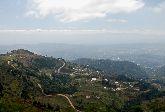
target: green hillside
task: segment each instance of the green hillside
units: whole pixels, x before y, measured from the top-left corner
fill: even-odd
[[[150,100],[154,100],[157,98],[164,99],[164,91],[160,91],[152,84],[144,80],[140,80],[131,78],[126,75],[121,75],[123,74],[136,75],[132,73],[139,73],[139,76],[143,75],[143,71],[139,67],[132,63],[126,62],[117,62],[120,64],[109,63],[111,62],[107,60],[103,60],[107,67],[113,66],[112,67],[121,68],[116,70],[122,70],[117,72],[118,76],[114,75],[109,75],[110,72],[105,69],[97,69],[93,67],[84,66],[65,61],[64,59],[44,56],[38,55],[27,50],[19,49],[20,50],[15,50],[8,53],[0,55],[0,112],[61,112],[72,112],[76,111],[91,112],[113,112],[126,111],[131,108],[133,112],[137,110],[137,108],[132,108],[137,106],[144,111],[148,109],[152,109],[152,102],[149,107],[147,105]],[[156,108],[162,110],[163,106],[162,105]],[[135,70],[127,69],[132,66]],[[126,64],[126,68],[123,68],[124,64]],[[147,106],[143,107],[144,102]],[[131,105],[127,103],[131,101]],[[164,103],[164,100],[160,101]]]

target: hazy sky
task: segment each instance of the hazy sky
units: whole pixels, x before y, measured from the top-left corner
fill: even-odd
[[[156,39],[162,41],[165,36],[165,0],[0,0],[0,44],[32,43],[49,42],[72,43],[89,43],[92,41],[97,41],[93,43],[97,43],[101,40],[108,43],[107,41],[116,42],[122,42],[126,39],[130,42],[155,42]],[[89,41],[84,41],[89,37]]]

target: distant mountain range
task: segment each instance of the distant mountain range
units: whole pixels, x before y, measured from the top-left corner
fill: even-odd
[[[142,66],[147,67],[156,68],[164,65],[165,61],[165,45],[163,44],[127,44],[101,45],[90,45],[62,44],[44,43],[46,44],[21,45],[1,46],[0,53],[5,53],[15,49],[20,49],[20,48],[24,49],[28,49],[38,54],[46,55],[56,57],[61,57],[67,60],[72,60],[80,58],[85,58],[100,59],[104,59],[119,60],[123,61],[125,60],[133,62]]]

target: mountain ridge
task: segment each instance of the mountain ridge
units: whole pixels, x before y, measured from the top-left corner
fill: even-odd
[[[107,59],[102,59],[96,60],[98,59],[81,58],[81,59],[74,60],[73,62],[81,65],[87,65],[93,68],[106,72],[108,74],[113,75],[111,74],[121,75],[130,76],[130,77],[132,76],[136,78],[145,77],[147,77],[147,73],[139,66],[136,64],[132,62],[126,61],[115,61]]]

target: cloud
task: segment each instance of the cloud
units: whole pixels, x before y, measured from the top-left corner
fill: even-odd
[[[15,29],[17,30],[11,29],[8,29],[4,30],[0,30],[0,33],[13,33],[11,32],[16,33],[16,32],[19,33],[25,33],[29,34],[38,33],[44,33],[48,34],[53,33],[60,33],[65,34],[63,33],[79,34],[131,34],[135,35],[135,34],[139,35],[143,35],[158,36],[165,36],[165,32],[163,30],[147,29],[132,29],[122,30],[106,29],[73,29],[75,30],[71,29],[65,29],[61,30],[57,29]]]
[[[61,21],[71,22],[73,21],[88,20],[97,18],[101,18],[105,17],[109,14],[126,13],[130,13],[135,11],[143,7],[144,6],[144,2],[141,0],[30,0],[28,11],[27,10],[26,16],[32,16],[36,18],[45,18],[51,15],[57,18]]]
[[[114,23],[126,23],[129,22],[125,19],[108,19],[107,22]]]
[[[165,2],[161,2],[159,5],[153,8],[153,12],[158,13],[162,13],[163,12],[164,14],[165,8]]]

